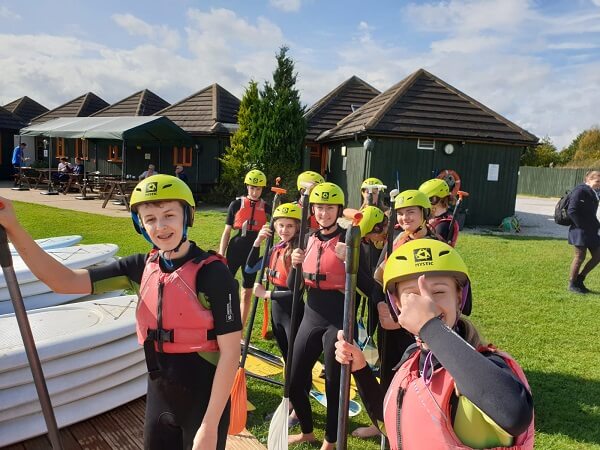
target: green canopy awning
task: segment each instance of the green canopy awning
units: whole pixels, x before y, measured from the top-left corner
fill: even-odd
[[[87,117],[59,118],[40,124],[34,125],[21,129],[20,134],[24,136],[42,136],[68,138],[122,140],[130,140],[138,142],[159,141],[190,141],[191,137],[182,129],[165,116],[133,116],[131,117]]]

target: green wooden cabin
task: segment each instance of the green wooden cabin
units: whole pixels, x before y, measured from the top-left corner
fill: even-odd
[[[415,189],[423,182],[438,175],[443,170],[454,170],[461,178],[461,189],[470,194],[464,205],[467,211],[466,222],[470,226],[499,224],[503,218],[514,214],[520,157],[525,147],[537,144],[538,138],[425,70],[420,69],[373,99],[338,123],[335,127],[320,134],[316,141],[328,146],[329,151],[327,164],[328,180],[340,185],[348,195],[347,206],[356,207],[360,205],[360,183],[367,177],[381,178],[390,191],[399,183],[400,190]]]

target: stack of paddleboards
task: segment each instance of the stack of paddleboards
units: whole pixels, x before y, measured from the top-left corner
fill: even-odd
[[[118,246],[111,244],[73,245],[82,240],[81,236],[65,236],[53,238],[41,239],[36,242],[49,254],[66,266],[72,269],[88,268],[92,266],[109,262],[114,256],[118,250]],[[60,294],[52,292],[46,284],[38,280],[12,248],[13,256],[13,265],[24,301],[25,308],[28,310],[58,305],[82,298],[86,294]],[[0,315],[14,312],[4,275],[0,272]]]
[[[120,296],[110,298],[98,299],[28,311],[29,319],[59,427],[63,427],[97,415],[140,397],[146,393],[146,370],[143,351],[137,343],[135,332],[135,314],[137,296]],[[0,317],[0,447],[46,433],[46,427],[16,320],[12,313]]]

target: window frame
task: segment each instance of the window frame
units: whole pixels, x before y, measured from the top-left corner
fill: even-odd
[[[431,150],[435,151],[436,147],[436,143],[435,139],[418,138],[417,143],[417,149],[422,150]]]
[[[191,167],[193,158],[192,146],[186,147],[188,146],[177,147],[179,146],[173,146],[173,166],[180,165],[184,167]],[[179,158],[181,153],[181,159]]]

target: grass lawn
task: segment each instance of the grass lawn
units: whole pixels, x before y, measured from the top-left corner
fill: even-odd
[[[572,249],[565,241],[539,238],[463,235],[459,240],[458,248],[470,268],[474,294],[473,320],[489,341],[515,356],[526,372],[533,391],[536,415],[536,448],[557,450],[578,449],[600,449],[600,367],[598,353],[600,346],[600,269],[592,273],[585,284],[598,294],[583,296],[568,293],[566,287]],[[21,221],[34,238],[71,234],[84,235],[83,243],[111,242],[120,245],[120,256],[149,250],[149,245],[134,231],[129,219],[113,218],[16,202],[16,210]],[[275,410],[281,401],[281,391],[271,386],[250,380],[248,396],[257,409],[249,415],[248,429],[265,443],[269,424],[263,416]],[[196,223],[190,232],[190,237],[206,249],[217,249],[224,222],[225,213],[204,212],[196,215]],[[365,441],[349,438],[349,449],[379,449],[378,440]],[[325,410],[313,402],[316,432],[322,438]],[[276,347],[274,340],[264,340],[259,337],[260,325],[256,325],[253,343],[273,352]],[[367,424],[369,418],[363,413],[351,420],[350,429]],[[260,307],[257,324],[263,323]],[[296,449],[314,448],[307,445]]]

